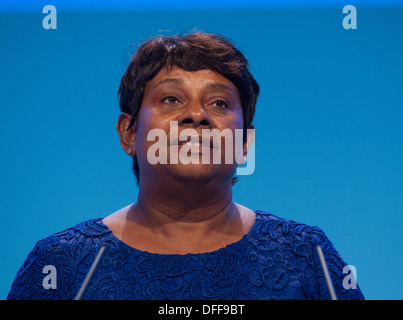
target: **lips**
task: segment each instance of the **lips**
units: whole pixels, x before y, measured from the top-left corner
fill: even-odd
[[[202,136],[181,136],[176,140],[171,143],[171,145],[175,145],[182,146],[186,145],[194,147],[207,147],[213,149],[214,145],[213,141]],[[183,138],[186,137],[186,139]]]

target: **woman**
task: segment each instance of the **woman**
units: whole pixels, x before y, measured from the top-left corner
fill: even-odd
[[[343,271],[345,264],[323,232],[318,228],[280,218],[262,211],[253,211],[232,201],[232,192],[238,161],[224,161],[228,155],[235,159],[237,154],[226,146],[235,143],[236,130],[242,130],[242,157],[246,157],[254,137],[252,124],[259,87],[249,70],[247,61],[232,43],[220,36],[203,33],[193,33],[186,36],[156,37],[146,42],[138,49],[121,81],[119,92],[121,113],[116,124],[121,146],[133,160],[133,169],[139,185],[138,201],[104,218],[93,219],[39,241],[17,274],[7,299],[73,299],[79,294],[80,299],[331,299],[316,247],[322,247],[338,299],[363,299],[360,288],[343,288]],[[57,283],[50,289],[44,271],[44,266],[52,266],[57,272]],[[206,130],[234,134],[221,145],[221,136],[213,135],[207,138],[203,135]],[[218,149],[220,161],[198,161],[211,157]],[[157,142],[162,146],[165,134],[167,144],[152,154]],[[158,140],[151,134],[155,128],[161,134]],[[89,270],[95,270],[90,279],[86,280]],[[99,261],[95,269],[90,269],[94,261]],[[97,260],[96,255],[101,249],[103,255]],[[153,161],[157,158],[168,161]]]

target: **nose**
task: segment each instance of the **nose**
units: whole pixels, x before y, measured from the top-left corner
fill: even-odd
[[[194,101],[189,104],[184,111],[180,116],[178,120],[179,125],[187,127],[192,127],[196,128],[200,126],[207,127],[211,125],[212,120],[209,115],[206,111],[202,103],[198,101]]]

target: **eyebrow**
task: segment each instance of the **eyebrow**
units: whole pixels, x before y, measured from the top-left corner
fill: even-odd
[[[210,89],[222,90],[226,90],[232,92],[233,92],[233,88],[231,86],[218,82],[210,82],[205,86]]]
[[[218,82],[213,81],[207,83],[206,88],[210,89],[221,90],[226,90],[230,92],[233,92],[233,88],[231,86]],[[176,78],[167,78],[158,82],[154,87],[155,88],[163,84],[169,83],[168,84],[180,85],[180,86],[184,85],[184,81],[182,79]]]
[[[183,85],[184,83],[185,82],[181,79],[175,78],[167,78],[165,79],[164,79],[158,82],[154,87],[155,88],[156,88],[161,85],[167,83],[169,83],[179,85]]]

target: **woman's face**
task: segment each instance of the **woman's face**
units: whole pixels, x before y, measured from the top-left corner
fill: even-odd
[[[189,180],[208,181],[215,178],[232,180],[238,163],[225,161],[225,152],[232,152],[225,148],[229,140],[221,139],[221,148],[217,148],[218,137],[199,140],[207,132],[232,133],[232,143],[234,147],[236,128],[242,132],[243,126],[243,116],[239,93],[235,85],[226,78],[211,70],[201,70],[194,72],[190,72],[178,67],[174,67],[168,72],[165,67],[152,79],[146,83],[143,99],[135,125],[135,133],[136,143],[135,148],[140,170],[141,180],[149,178],[154,179],[172,178],[183,181]],[[167,164],[152,164],[156,157],[162,159],[166,156]],[[213,153],[219,151],[219,163],[213,163]],[[204,157],[211,157],[207,164]],[[235,146],[231,155],[233,160]],[[161,135],[166,136],[166,145],[164,139]],[[181,136],[185,136],[183,142]],[[179,139],[175,132],[179,135]],[[191,142],[187,142],[190,138]]]

